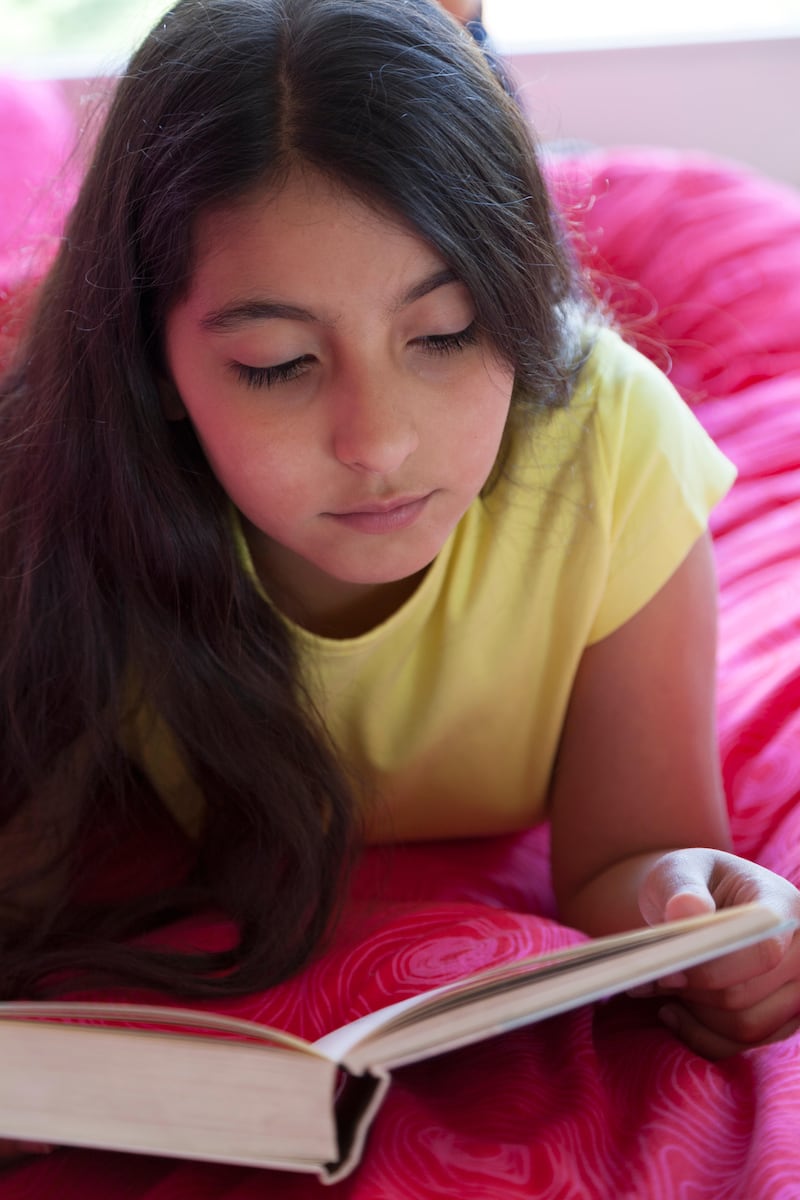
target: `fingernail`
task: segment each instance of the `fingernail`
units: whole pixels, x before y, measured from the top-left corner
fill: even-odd
[[[651,983],[647,983],[628,989],[626,995],[632,998],[645,998],[653,996],[656,990],[655,985]]]

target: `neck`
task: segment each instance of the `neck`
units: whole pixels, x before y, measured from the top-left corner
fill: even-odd
[[[414,592],[424,576],[424,571],[412,577],[380,585],[342,585],[335,595],[327,594],[322,603],[295,602],[290,597],[277,597],[276,602],[281,611],[298,625],[319,636],[337,639],[353,638],[365,633],[383,622],[399,609]]]
[[[344,639],[358,637],[385,621],[405,603],[416,590],[427,572],[426,568],[412,576],[381,584],[361,584],[337,579],[326,574],[299,557],[266,542],[242,516],[242,528],[259,581],[276,607],[292,622],[316,635],[334,639]]]

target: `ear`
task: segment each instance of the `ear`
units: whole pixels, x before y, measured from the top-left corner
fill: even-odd
[[[169,421],[179,421],[187,418],[188,414],[178,391],[172,381],[162,375],[158,379],[158,388],[165,418]]]

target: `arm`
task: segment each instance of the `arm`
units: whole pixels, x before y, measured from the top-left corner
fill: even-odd
[[[781,912],[800,916],[800,893],[786,881],[732,854],[717,752],[715,713],[716,590],[710,539],[702,536],[677,571],[643,609],[619,629],[584,652],[574,684],[551,793],[553,883],[563,919],[595,935],[760,898]],[[800,1022],[800,937],[787,944],[772,941],[692,971],[681,991],[684,1005],[670,1005],[664,1016],[679,1018],[678,1032],[697,1050],[715,1056],[784,1034]]]
[[[709,541],[706,536],[697,543],[681,566],[649,603],[618,630],[584,651],[571,695],[551,794],[554,887],[563,918],[590,933],[601,934],[641,925],[638,889],[654,861],[670,848],[698,845],[729,849],[730,841],[717,753],[714,696],[716,629],[715,579]]]

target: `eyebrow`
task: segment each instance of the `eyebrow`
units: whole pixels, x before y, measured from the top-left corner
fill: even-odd
[[[264,299],[235,300],[204,315],[200,321],[200,328],[212,332],[228,332],[255,322],[278,319],[315,323],[330,326],[335,323],[324,319],[308,310],[288,303]],[[459,281],[458,276],[448,267],[435,272],[411,287],[388,311],[393,315],[441,287]]]
[[[232,302],[206,314],[200,321],[201,328],[213,332],[225,332],[255,322],[273,319],[326,323],[307,310],[290,304],[262,299],[254,299]]]
[[[391,311],[396,313],[439,288],[459,281],[458,277],[452,269],[444,268],[435,272],[410,288],[393,307]]]

